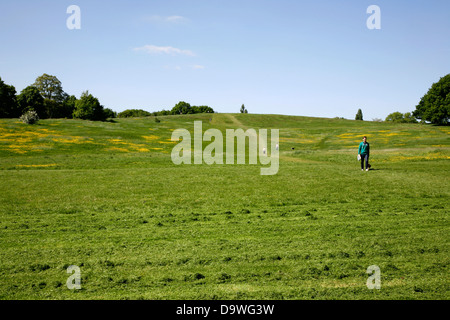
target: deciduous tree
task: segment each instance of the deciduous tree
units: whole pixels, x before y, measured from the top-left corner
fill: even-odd
[[[445,75],[447,76],[441,77],[439,81],[433,84],[426,94],[422,97],[413,114],[417,118],[423,120],[428,121],[434,124],[445,125],[449,123],[450,113],[450,74]]]
[[[20,116],[20,110],[19,110],[16,98],[16,90],[14,86],[5,84],[0,77],[0,118],[9,118],[16,117]]]
[[[47,117],[44,104],[44,100],[38,89],[31,85],[22,90],[20,94],[17,97],[17,102],[19,106],[20,111],[21,115],[27,111],[35,110],[40,118],[45,118]]]
[[[104,121],[106,118],[103,107],[100,103],[99,100],[87,91],[84,91],[81,96],[75,103],[75,109],[73,113],[73,117],[75,118],[87,120],[95,120]]]

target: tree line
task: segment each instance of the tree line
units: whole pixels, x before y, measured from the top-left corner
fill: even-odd
[[[61,82],[55,76],[44,74],[37,78],[33,84],[28,86],[18,94],[14,86],[5,84],[0,76],[0,118],[17,118],[29,111],[34,111],[40,119],[51,118],[73,118],[104,121],[108,118],[121,117],[136,117],[204,113],[214,113],[213,108],[206,106],[191,106],[188,102],[180,101],[170,110],[165,110],[150,112],[140,109],[128,109],[118,114],[109,108],[105,108],[100,104],[99,100],[87,91],[84,91],[79,99],[63,91]],[[450,118],[450,73],[435,82],[422,98],[414,111],[405,113],[395,112],[388,115],[384,121],[407,123],[416,123],[417,119],[439,125],[448,125]],[[354,120],[363,120],[363,114],[359,108]],[[240,113],[248,113],[247,109],[242,104]]]
[[[122,117],[134,117],[168,115],[186,114],[203,113],[214,113],[213,108],[206,106],[191,106],[188,102],[181,101],[174,106],[171,110],[166,110],[151,112],[139,109],[128,109],[118,114],[112,110],[101,105],[100,101],[86,90],[81,95],[78,100],[75,95],[70,95],[63,90],[61,81],[56,76],[45,74],[41,76],[37,77],[34,83],[26,87],[18,95],[14,86],[5,84],[0,76],[0,118],[18,118],[27,113],[33,111],[38,117],[38,119],[55,118],[82,119],[86,120],[103,121],[109,118]]]
[[[99,100],[86,90],[81,95],[79,99],[74,96],[64,92],[61,81],[56,76],[45,74],[41,76],[37,77],[34,83],[26,87],[18,95],[14,86],[5,84],[0,76],[0,118],[16,118],[30,111],[35,111],[40,119],[53,118],[73,118],[104,121],[108,118],[116,116],[115,112],[109,108],[105,108],[100,104]]]
[[[170,110],[165,110],[150,112],[140,109],[128,109],[121,112],[116,115],[120,118],[135,117],[158,116],[172,115],[187,114],[208,113],[212,113],[216,112],[211,107],[207,106],[192,106],[188,103],[184,101],[180,101]]]

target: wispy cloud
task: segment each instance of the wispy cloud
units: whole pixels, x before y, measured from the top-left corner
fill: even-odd
[[[167,70],[173,70],[177,71],[186,70],[201,70],[205,69],[205,66],[201,65],[186,65],[182,66],[178,65],[164,65],[163,68]]]
[[[188,19],[182,16],[177,15],[167,16],[151,15],[153,16],[146,16],[144,19],[145,21],[153,23],[168,23],[175,24],[187,22],[189,21]]]
[[[187,20],[186,18],[181,16],[176,16],[176,15],[174,16],[170,16],[165,18],[164,21],[171,22],[171,23],[175,23],[186,22]]]
[[[201,65],[193,65],[192,68],[196,70],[206,69],[205,68],[205,66]]]
[[[182,67],[178,65],[164,65],[163,68],[167,70],[181,71],[182,69]]]
[[[139,47],[132,49],[135,51],[141,51],[145,52],[149,54],[162,54],[175,55],[179,55],[196,56],[193,52],[189,50],[181,49],[169,46],[162,46],[148,45],[144,45],[146,46]]]

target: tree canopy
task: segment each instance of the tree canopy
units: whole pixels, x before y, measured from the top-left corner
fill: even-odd
[[[208,113],[214,113],[214,111],[211,107],[207,106],[192,106],[188,103],[184,101],[180,101],[170,110],[164,110],[151,112],[140,109],[127,109],[117,114],[118,118],[133,117],[160,116],[171,115],[187,114]]]
[[[211,107],[205,106],[192,106],[188,103],[183,101],[180,101],[174,106],[170,112],[173,115],[182,114],[186,114],[207,113],[214,113],[214,111]]]
[[[87,91],[84,91],[79,99],[75,103],[75,108],[73,112],[73,117],[76,118],[86,120],[99,120],[101,121],[106,120],[106,115],[103,107],[100,103],[99,100]]]
[[[20,116],[20,111],[19,111],[16,99],[16,90],[14,86],[5,84],[0,76],[0,117],[7,118]]]
[[[441,77],[439,81],[433,84],[426,94],[422,97],[413,114],[416,118],[433,123],[439,125],[445,125],[449,123],[450,113],[450,74],[445,75],[447,76]]]
[[[176,114],[190,114],[194,113],[190,104],[186,102],[182,101],[180,101],[172,108],[171,113],[175,115]]]
[[[23,89],[17,97],[17,102],[19,106],[22,113],[29,111],[34,111],[38,114],[39,118],[46,118],[46,113],[44,104],[44,100],[38,89],[32,85],[30,85]]]
[[[413,115],[409,112],[407,112],[403,114],[402,113],[397,111],[390,114],[386,117],[385,121],[388,121],[398,123],[417,123],[417,121]]]
[[[65,98],[65,93],[62,88],[61,80],[58,80],[56,76],[49,75],[44,73],[43,75],[38,77],[33,85],[38,89],[44,99],[51,100],[57,102],[62,102]]]
[[[34,83],[25,88],[17,95],[14,87],[7,85],[0,79],[0,117],[8,117],[12,118],[19,117],[28,111],[35,110],[38,114],[39,118],[43,119],[48,118],[72,118],[72,114],[75,106],[76,97],[73,95],[70,96],[62,90],[61,82],[54,76],[44,74],[38,77]]]
[[[128,109],[118,113],[117,117],[118,116],[119,118],[138,117],[145,117],[150,116],[153,114],[149,112],[141,109]]]
[[[208,113],[216,112],[210,107],[205,105],[199,106],[192,106],[188,103],[184,101],[180,101],[170,110],[165,110],[150,112],[140,109],[128,109],[118,114],[111,109],[105,108],[100,104],[99,100],[87,91],[83,92],[80,99],[63,91],[61,81],[55,76],[44,73],[44,74],[36,78],[35,82],[23,89],[18,96],[14,87],[6,84],[0,79],[0,117],[8,118],[15,118],[20,116],[29,111],[35,111],[40,119],[53,118],[74,118],[90,120],[99,120],[103,121],[108,118],[123,117],[136,117],[185,114]]]

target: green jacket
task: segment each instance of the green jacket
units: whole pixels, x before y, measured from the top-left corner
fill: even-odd
[[[361,142],[358,149],[358,154],[360,154],[369,155],[370,151],[370,146],[368,142],[364,143],[365,142]]]

